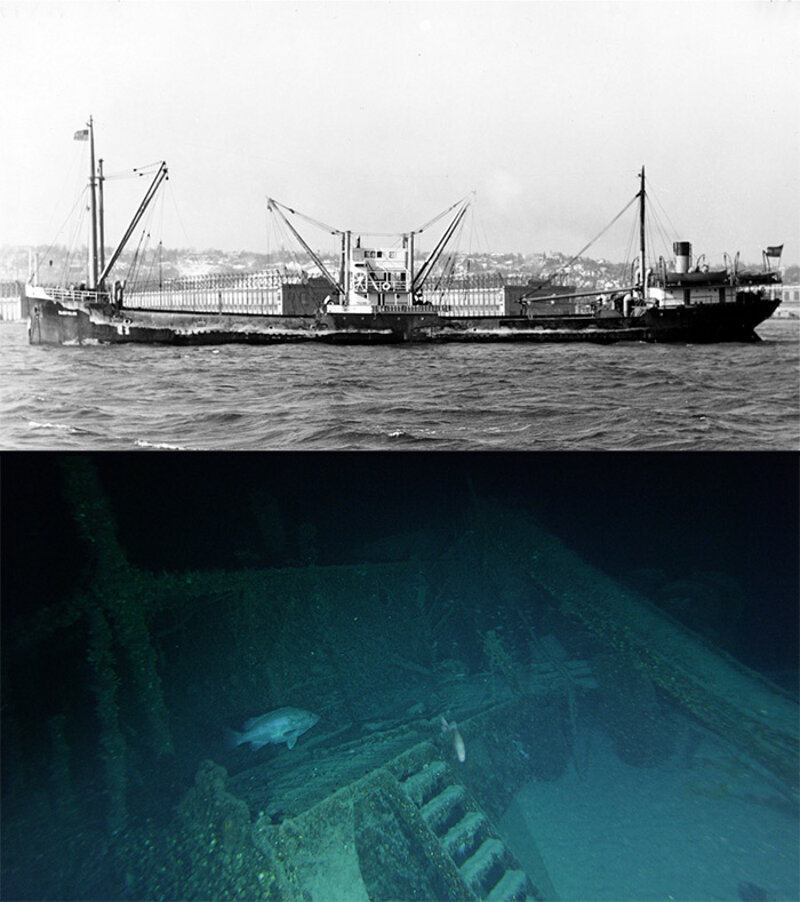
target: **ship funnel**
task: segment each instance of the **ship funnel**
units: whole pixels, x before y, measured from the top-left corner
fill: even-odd
[[[691,266],[692,246],[690,242],[680,241],[673,242],[673,252],[675,256],[675,272],[680,273],[685,273],[689,272]]]

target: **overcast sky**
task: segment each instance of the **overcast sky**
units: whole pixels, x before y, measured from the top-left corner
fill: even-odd
[[[757,261],[764,245],[786,243],[785,262],[800,261],[800,3],[786,2],[431,2],[174,2],[0,2],[0,244],[70,242],[60,231],[86,179],[86,145],[72,139],[92,113],[107,174],[165,158],[171,175],[160,216],[165,246],[266,251],[269,237],[266,194],[337,227],[388,232],[417,227],[470,191],[476,191],[474,218],[461,249],[504,251],[580,250],[636,193],[641,164],[677,236],[717,259],[726,250]],[[108,243],[115,242],[144,187],[141,180],[107,182]],[[630,230],[627,219],[594,249],[594,255],[625,260]]]

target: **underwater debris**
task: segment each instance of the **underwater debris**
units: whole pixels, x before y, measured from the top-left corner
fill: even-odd
[[[101,729],[100,736],[101,757],[104,765],[105,782],[108,799],[107,826],[112,835],[124,827],[127,819],[127,771],[126,767],[127,753],[126,743],[120,728],[118,698],[119,679],[111,646],[112,642],[111,631],[102,611],[95,609],[88,613],[90,643],[87,658],[94,671],[95,681],[93,687],[96,698],[96,710]]]
[[[517,676],[513,660],[502,639],[494,629],[486,631],[483,640],[483,650],[490,667],[492,694],[492,699],[496,701],[496,674],[500,673],[515,693],[522,694],[522,690]]]
[[[621,586],[618,582],[568,548],[562,541],[531,518],[523,525],[517,522],[516,534],[525,534],[529,547],[523,551],[531,561],[535,556],[535,567],[527,569],[532,582],[549,596],[562,616],[578,621],[607,646],[609,653],[625,665],[643,674],[711,728],[761,764],[797,795],[799,776],[797,702],[752,671],[667,616],[644,597]]]

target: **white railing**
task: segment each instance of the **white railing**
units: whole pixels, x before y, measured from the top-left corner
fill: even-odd
[[[382,304],[374,307],[375,312],[379,313],[422,314],[439,314],[445,309],[449,308],[436,307],[424,304],[420,305],[410,305]]]
[[[32,299],[44,299],[49,298],[56,301],[77,304],[104,302],[108,301],[108,293],[96,290],[46,286],[29,291],[28,296]]]
[[[239,288],[217,289],[206,287],[204,288],[147,291],[134,293],[124,296],[123,303],[124,308],[172,312],[230,314],[238,313],[259,315],[278,314],[282,312],[282,288]]]

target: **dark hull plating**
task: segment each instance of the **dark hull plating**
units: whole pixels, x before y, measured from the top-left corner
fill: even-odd
[[[646,342],[684,342],[699,343],[760,341],[755,327],[771,316],[781,301],[742,293],[735,303],[660,308],[651,308],[636,316],[599,316],[588,314],[541,316],[529,318],[493,318],[444,320],[435,337],[438,341],[533,342],[586,342],[606,344],[629,341]]]
[[[331,314],[320,318],[307,316],[263,316],[159,313],[130,310],[118,311],[110,305],[66,305],[54,300],[30,299],[29,343],[50,344],[134,343],[176,345],[269,344],[312,341],[327,344],[392,344],[408,342],[588,342],[605,344],[628,341],[647,342],[700,342],[757,341],[756,327],[773,313],[781,301],[742,291],[733,303],[651,308],[635,316],[576,314],[522,317],[440,317],[434,313]]]

